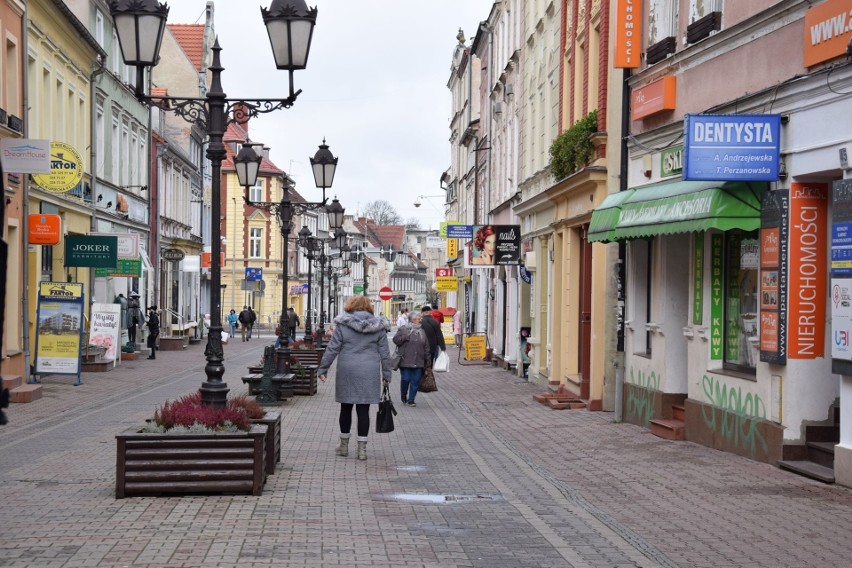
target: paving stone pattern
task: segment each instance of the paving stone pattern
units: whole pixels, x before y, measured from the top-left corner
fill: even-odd
[[[437,375],[439,392],[418,395],[416,409],[397,404],[396,432],[370,435],[367,462],[356,460],[354,439],[347,459],[335,455],[338,407],[334,400],[333,376],[313,397],[296,397],[283,404],[282,461],[260,496],[197,496],[114,499],[116,433],[142,424],[162,402],[198,389],[204,378],[203,343],[181,352],[160,352],[156,360],[128,361],[109,373],[84,373],[82,386],[73,387],[73,378],[44,378],[44,397],[35,403],[12,405],[9,425],[0,428],[0,567],[222,567],[319,566],[602,567],[847,566],[852,548],[852,490],[817,483],[766,465],[685,442],[668,442],[634,425],[615,424],[611,413],[550,409],[531,400],[546,389],[489,366],[461,366],[454,360],[449,373]],[[257,364],[265,342],[233,342],[226,346],[226,380],[235,395],[245,391],[239,379],[249,364]],[[391,390],[398,394],[397,372]]]

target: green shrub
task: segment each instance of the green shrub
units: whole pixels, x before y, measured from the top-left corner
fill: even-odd
[[[561,133],[554,141],[549,150],[551,159],[550,166],[551,173],[557,180],[562,179],[572,174],[591,161],[594,148],[591,137],[597,130],[597,111],[595,110],[576,122],[573,126]]]

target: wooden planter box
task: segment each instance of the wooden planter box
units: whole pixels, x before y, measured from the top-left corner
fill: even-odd
[[[204,494],[239,493],[261,495],[266,476],[266,440],[268,428],[265,424],[253,424],[249,432],[196,434],[143,433],[136,431],[130,431],[117,435],[116,484],[116,498],[159,495],[200,493]]]
[[[276,410],[267,412],[263,418],[249,420],[253,423],[267,426],[267,433],[265,439],[265,461],[267,474],[274,474],[276,466],[280,461],[281,455],[282,429],[281,430],[282,416],[281,411]]]

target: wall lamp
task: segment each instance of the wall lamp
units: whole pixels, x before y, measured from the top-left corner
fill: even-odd
[[[447,197],[444,195],[420,195],[415,199],[414,206],[419,208],[422,204],[422,199],[430,198]]]
[[[147,191],[149,186],[145,185],[129,185],[127,186],[121,186],[121,189],[127,190],[128,189],[138,189],[141,191]]]

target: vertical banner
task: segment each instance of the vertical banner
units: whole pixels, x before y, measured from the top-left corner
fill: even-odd
[[[711,239],[711,319],[710,332],[711,360],[722,360],[723,356],[724,308],[724,234],[712,234]]]
[[[640,67],[642,22],[642,0],[618,0],[616,10],[614,46],[615,46],[614,67],[619,68],[636,68]]]
[[[704,269],[704,232],[701,231],[693,233],[693,324],[697,325],[701,325],[703,320],[703,291]]]
[[[788,317],[789,322],[788,357],[792,359],[812,359],[824,356],[826,303],[825,293],[827,278],[825,262],[827,254],[828,198],[828,185],[824,183],[791,183],[790,195],[789,287],[790,291]]]
[[[852,178],[833,182],[832,190],[831,247],[831,327],[832,345],[831,352],[833,373],[848,375],[852,375]]]
[[[78,376],[76,384],[80,384],[81,362],[80,358],[83,329],[83,316],[84,296],[82,283],[40,282],[37,311],[37,324],[35,374],[72,374]]]
[[[105,349],[103,358],[112,361],[114,365],[120,353],[121,330],[120,326],[121,316],[121,305],[114,303],[94,303],[92,307],[92,315],[89,338],[89,345]]]
[[[789,190],[776,190],[764,193],[761,203],[760,256],[760,360],[767,363],[786,364],[787,358],[787,308],[788,272]]]

